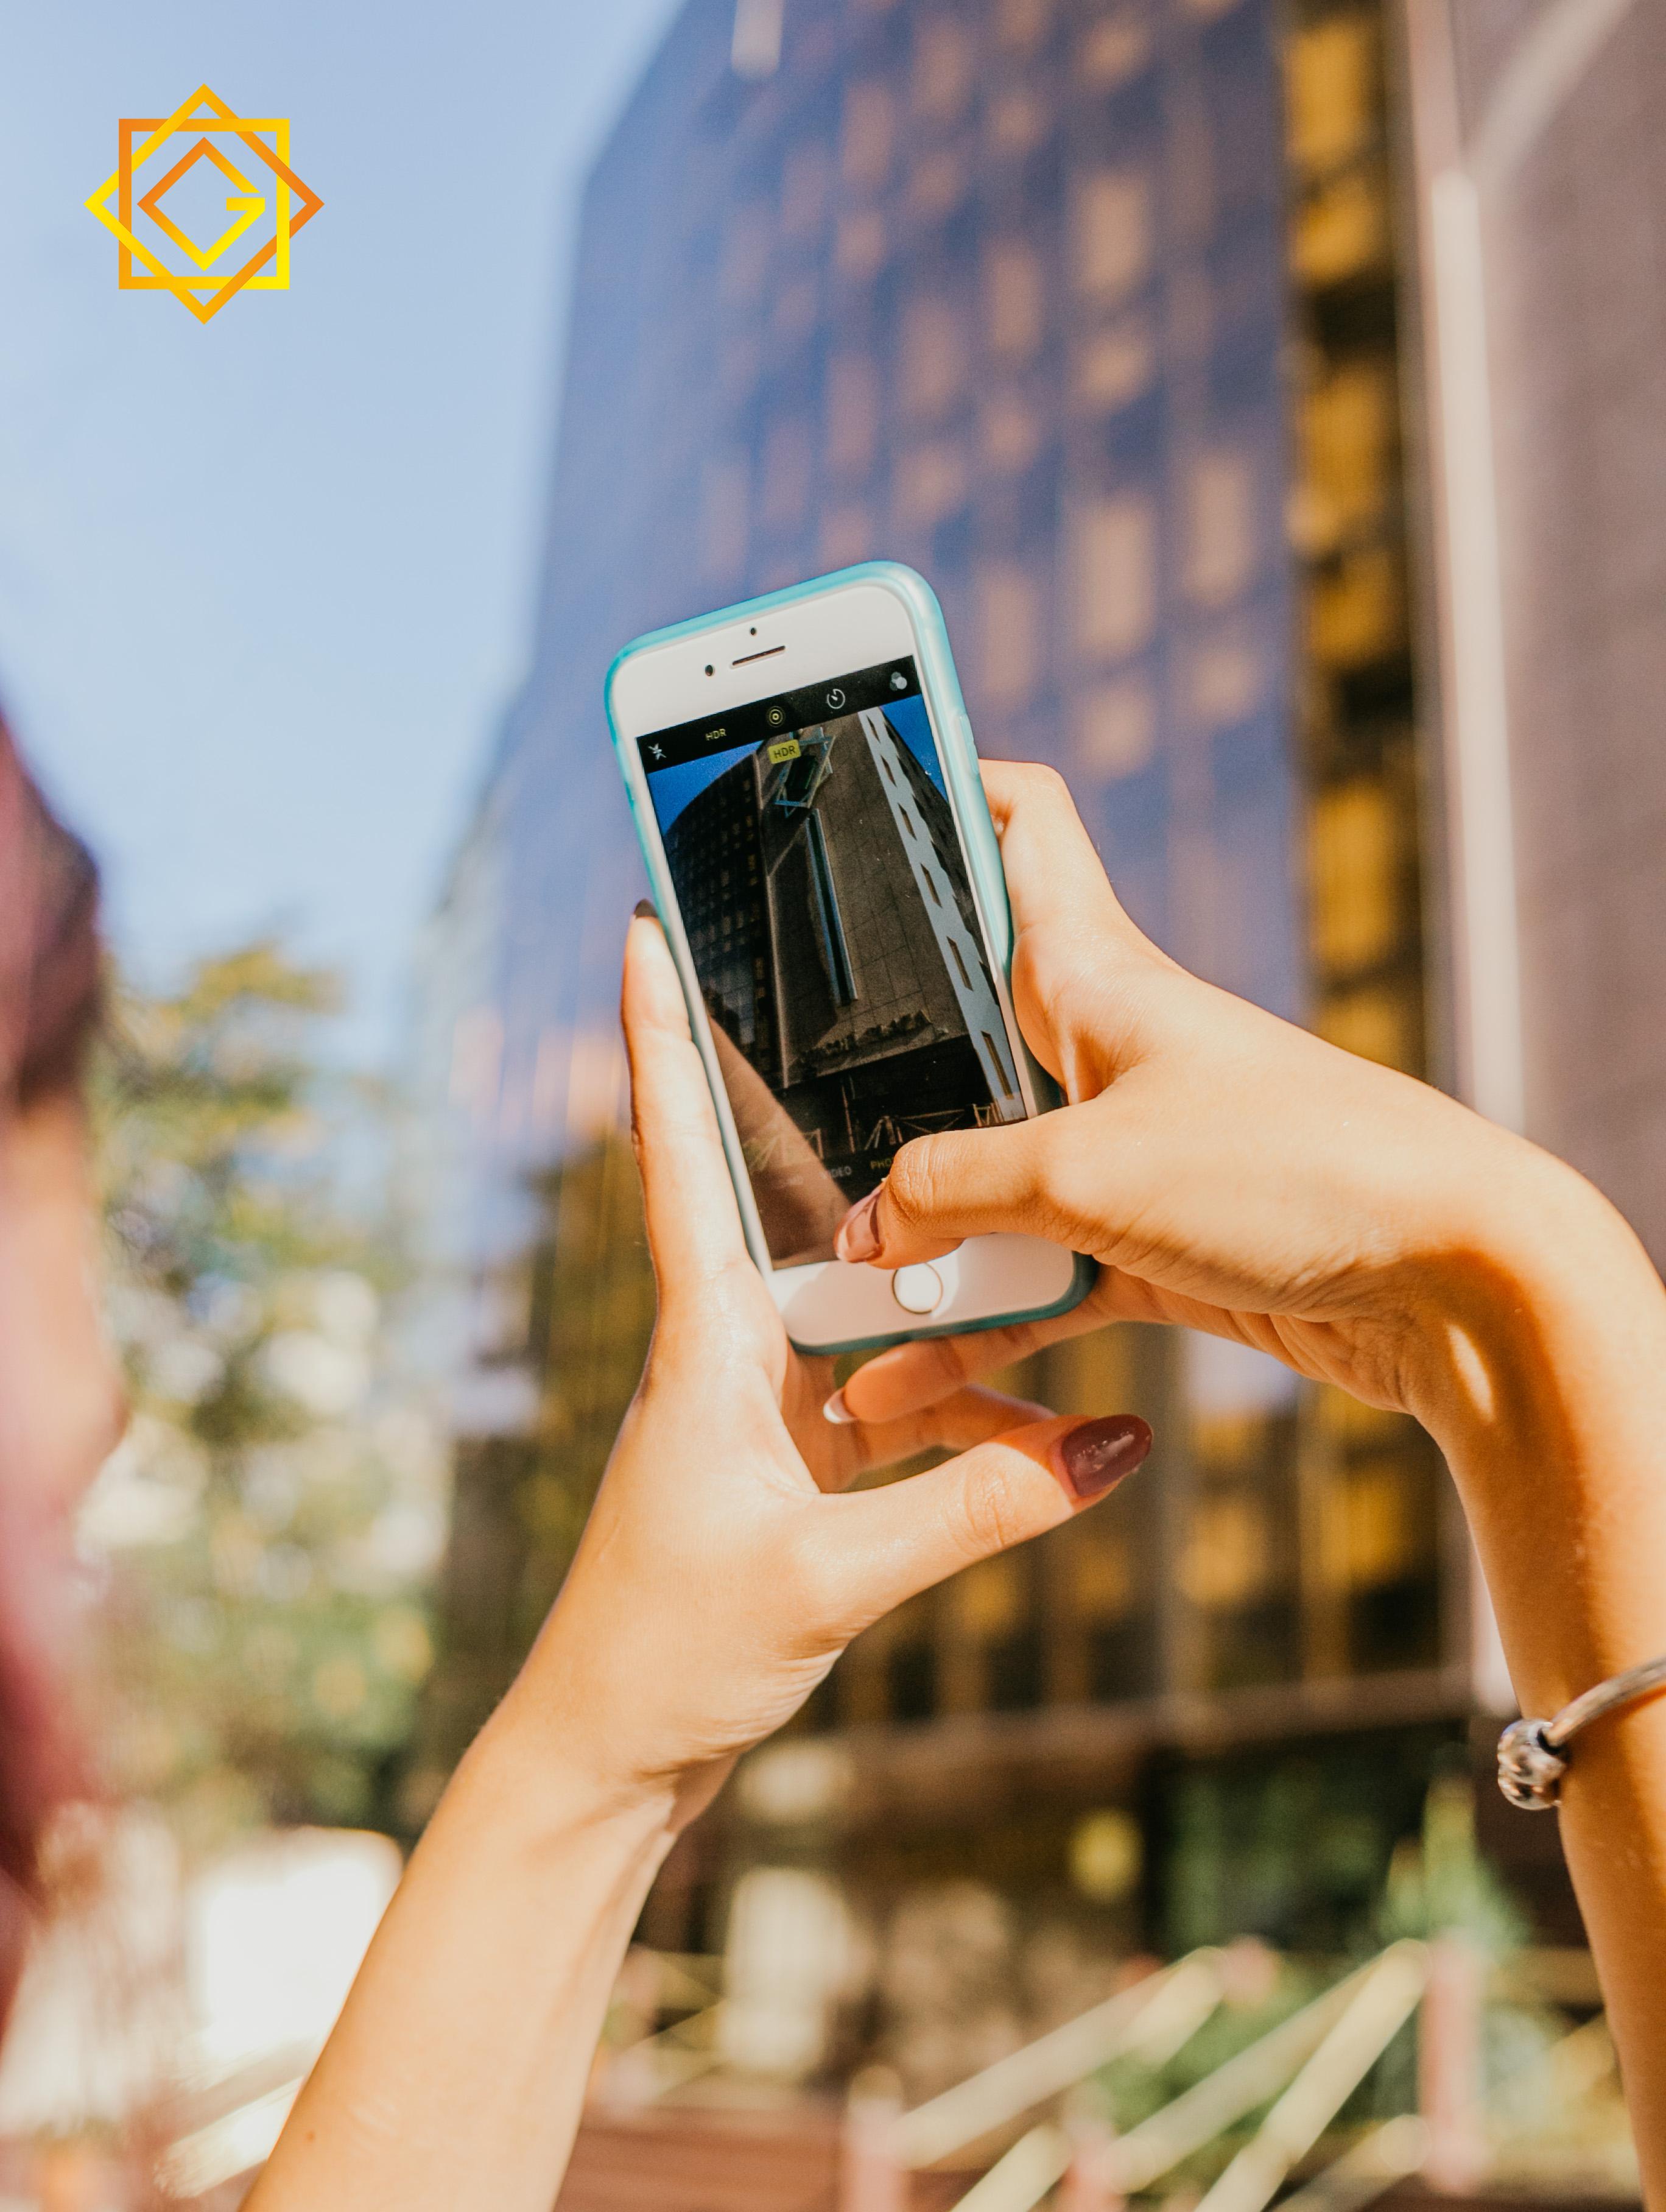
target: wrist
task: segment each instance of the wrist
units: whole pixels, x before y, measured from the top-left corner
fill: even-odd
[[[517,1683],[497,1708],[465,1756],[452,1787],[463,1789],[488,1817],[506,1821],[528,1838],[569,1838],[580,1832],[609,1838],[623,1850],[668,1849],[676,1829],[676,1790],[672,1780],[642,1778],[595,1754],[582,1729],[562,1728],[559,1719]]]
[[[1594,1187],[1558,1159],[1505,1133],[1487,1128],[1484,1152],[1457,1161],[1451,1202],[1441,1212],[1439,1240],[1415,1263],[1405,1364],[1405,1401],[1457,1467],[1482,1434],[1495,1446],[1543,1446],[1552,1428],[1565,1416],[1568,1399],[1596,1388],[1600,1377],[1634,1354],[1636,1334],[1657,1327],[1663,1315],[1660,1283],[1630,1228]]]
[[[1666,1592],[1657,1567],[1666,1551],[1666,1431],[1661,1420],[1659,1376],[1666,1372],[1666,1291],[1639,1242],[1613,1206],[1570,1168],[1518,1140],[1501,1137],[1464,1235],[1427,1269],[1408,1405],[1440,1444],[1461,1496],[1524,1709],[1547,1716],[1604,1679],[1666,1650]]]

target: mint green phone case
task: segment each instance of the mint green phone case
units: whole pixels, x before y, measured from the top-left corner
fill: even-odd
[[[634,655],[723,624],[747,620],[855,582],[877,583],[905,601],[918,635],[922,686],[937,737],[939,756],[963,830],[974,895],[988,928],[992,951],[1009,978],[1014,943],[1010,911],[997,838],[979,777],[976,750],[940,605],[927,580],[904,563],[878,561],[863,563],[639,636],[622,649],[607,672],[606,702],[614,744],[623,769],[634,741],[622,738],[614,714],[614,679],[620,668]],[[1021,1321],[1050,1318],[1070,1310],[1086,1297],[1098,1273],[1094,1261],[1078,1254],[1071,1286],[1063,1297],[1049,1304],[943,1326],[906,1328],[817,1350],[847,1352],[901,1341],[982,1331]],[[656,903],[663,913],[676,902],[657,829],[643,818],[628,774],[626,781],[633,821]],[[714,1095],[722,1096],[721,1081],[707,1031],[707,1018],[693,975],[677,961],[693,1029]],[[1063,1103],[1057,1086],[1018,1037],[1038,1102],[1047,1110]],[[722,1115],[729,1170],[738,1191],[747,1190],[745,1170]],[[765,1274],[772,1272],[767,1252],[760,1251],[748,1224],[747,1242]]]

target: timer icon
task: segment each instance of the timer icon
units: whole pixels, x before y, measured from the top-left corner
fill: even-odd
[[[828,708],[835,711],[843,707],[845,702],[845,694],[841,689],[834,688],[827,694],[826,702]]]

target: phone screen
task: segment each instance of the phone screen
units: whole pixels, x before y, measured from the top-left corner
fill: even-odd
[[[640,738],[640,757],[772,1261],[779,1267],[828,1259],[844,1211],[883,1179],[899,1147],[920,1133],[1021,1120],[1027,1110],[915,663],[906,657]]]

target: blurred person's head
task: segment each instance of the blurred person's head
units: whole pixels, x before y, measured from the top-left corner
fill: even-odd
[[[82,1492],[119,1433],[122,1396],[101,1327],[96,1289],[94,1231],[80,1083],[82,1056],[98,1012],[100,972],[95,868],[85,848],[52,817],[0,720],[0,2016],[15,1987],[46,1818],[81,1780],[76,1741],[60,1685],[60,1656],[70,1606],[73,1515]]]

